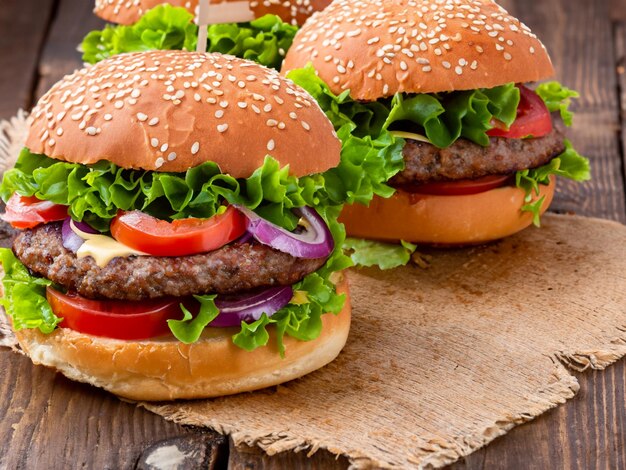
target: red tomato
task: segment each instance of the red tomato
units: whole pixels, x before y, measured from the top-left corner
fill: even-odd
[[[6,205],[6,210],[2,217],[3,220],[11,224],[14,228],[21,229],[25,229],[32,228],[40,224],[64,219],[68,216],[67,211],[67,206],[56,204],[49,201],[41,200],[33,196],[24,196],[14,193],[8,201]]]
[[[168,319],[182,319],[182,313],[179,305],[180,299],[172,298],[137,301],[107,300],[102,301],[88,299],[74,293],[64,294],[50,287],[46,288],[46,296],[56,316],[64,318],[59,327],[68,328],[83,333],[110,338],[128,340],[141,340],[163,335],[170,332],[167,322]]]
[[[488,191],[505,185],[510,181],[511,175],[490,175],[481,178],[460,180],[456,181],[447,181],[426,183],[417,185],[409,185],[398,187],[403,191],[411,193],[415,193],[429,195],[446,195],[451,196],[475,194]]]
[[[518,85],[520,92],[520,102],[517,111],[517,118],[508,130],[501,122],[494,122],[494,128],[488,131],[487,135],[495,137],[502,137],[519,139],[529,137],[539,137],[544,136],[552,131],[552,121],[550,113],[543,100],[532,90],[522,85]]]
[[[221,247],[240,237],[246,231],[246,220],[244,215],[233,207],[229,206],[225,213],[207,219],[191,218],[177,220],[170,222],[157,219],[139,211],[121,212],[113,219],[110,229],[114,238],[125,245],[140,251],[157,256],[183,256],[211,251]]]

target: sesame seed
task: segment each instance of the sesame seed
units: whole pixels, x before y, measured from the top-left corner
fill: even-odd
[[[268,104],[265,105],[263,109],[264,112],[270,112],[272,109],[272,105],[268,103]]]
[[[462,75],[463,71],[462,67],[458,66],[456,66],[455,69],[455,73],[458,75]]]
[[[217,130],[221,133],[225,132],[228,128],[228,124],[221,124],[217,126]]]
[[[274,119],[269,119],[266,121],[266,125],[270,127],[273,127],[277,125],[278,123],[279,122]]]
[[[63,134],[63,129],[60,127],[59,127],[56,132],[56,133],[58,136],[62,136]]]
[[[148,124],[151,126],[154,126],[158,124],[159,122],[159,118],[157,117],[155,117],[151,119]]]
[[[504,58],[508,61],[512,60],[512,57],[510,53],[506,52],[504,54]]]
[[[192,155],[196,155],[198,153],[200,146],[199,141],[198,143],[197,141],[192,144],[191,151]]]
[[[275,141],[272,139],[270,139],[267,144],[267,150],[269,151],[273,151],[275,148]]]
[[[247,108],[248,104],[245,102],[239,102],[237,103],[239,108],[243,109]]]
[[[142,122],[147,120],[148,118],[148,116],[146,114],[142,113],[137,113],[137,119]]]
[[[215,117],[218,118],[218,119],[223,117],[224,115],[224,111],[221,109],[217,109],[219,110],[215,111]]]
[[[168,156],[168,158],[167,156],[168,161],[172,161],[176,159],[177,155],[175,152],[171,152]]]
[[[443,67],[450,70],[451,66],[450,62],[444,61],[443,60],[442,65]]]
[[[150,142],[152,147],[157,148],[159,144],[159,142],[157,138],[152,138]]]
[[[305,121],[301,121],[301,124],[304,129],[308,131],[311,129],[310,125],[306,122]]]
[[[168,147],[169,149],[169,145],[168,143],[164,143],[160,148],[160,151],[163,152],[167,151]]]
[[[97,130],[95,127],[91,126],[86,128],[86,133],[91,136],[92,136],[96,135],[97,131]]]
[[[295,120],[296,118],[297,120],[297,114],[294,112],[290,112],[289,115],[290,118]]]
[[[165,162],[165,161],[162,157],[158,157],[155,162],[155,166],[158,168],[160,168]]]
[[[112,115],[108,113],[103,116],[103,117],[105,121],[109,121],[112,120]]]

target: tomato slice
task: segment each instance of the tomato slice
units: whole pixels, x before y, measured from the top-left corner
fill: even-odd
[[[177,220],[170,222],[160,220],[139,211],[121,212],[113,219],[110,229],[113,236],[117,241],[137,250],[156,256],[183,256],[211,251],[221,247],[240,237],[246,231],[246,219],[244,215],[233,207],[229,206],[224,213],[207,219],[190,218]]]
[[[520,102],[517,111],[517,118],[508,130],[501,122],[494,122],[494,128],[488,131],[487,135],[494,137],[501,137],[518,139],[530,137],[539,137],[544,136],[552,131],[552,119],[549,111],[543,100],[532,90],[522,85],[518,85],[520,92]]]
[[[508,184],[511,179],[511,175],[490,175],[475,179],[468,179],[453,181],[447,181],[426,183],[417,185],[406,185],[398,186],[398,188],[405,192],[429,195],[433,195],[454,196],[475,194],[488,191]]]
[[[83,333],[110,338],[128,340],[142,340],[171,333],[166,320],[183,318],[179,305],[180,299],[174,298],[156,299],[140,301],[105,300],[93,300],[85,298],[75,293],[64,294],[53,288],[47,286],[46,291],[47,299],[54,313],[64,320],[58,325],[62,328],[68,328]]]
[[[14,193],[8,201],[6,205],[6,212],[0,217],[5,221],[11,224],[14,228],[21,229],[25,229],[32,228],[40,224],[64,219],[68,216],[67,211],[67,206],[56,204],[49,201],[41,200],[33,196],[24,196]]]

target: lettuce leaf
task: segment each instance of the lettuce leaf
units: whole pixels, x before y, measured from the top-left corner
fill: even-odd
[[[545,185],[549,184],[551,175],[560,176],[580,182],[590,180],[590,164],[589,160],[579,154],[573,147],[569,140],[565,140],[566,150],[560,155],[552,160],[547,164],[537,168],[520,171],[516,172],[516,186],[525,191],[525,204],[520,210],[533,213],[533,224],[540,227],[540,211],[544,198],[536,198],[539,194],[540,189],[538,185]]]
[[[394,129],[419,133],[423,131],[432,144],[440,148],[446,148],[462,137],[484,146],[489,146],[489,139],[486,132],[492,128],[491,119],[496,119],[510,126],[515,119],[520,97],[519,89],[511,83],[494,88],[436,94],[415,94],[397,93],[388,104],[388,116],[383,126],[386,130],[395,123]]]
[[[53,284],[47,279],[32,276],[24,265],[18,260],[9,248],[0,248],[0,262],[4,271],[2,282],[4,291],[0,303],[12,321],[13,327],[17,330],[25,328],[37,328],[44,333],[51,333],[63,319],[56,317],[46,299],[46,286]]]
[[[375,103],[362,103],[352,100],[347,91],[337,96],[329,88],[326,83],[317,76],[311,65],[304,68],[290,71],[288,77],[311,94],[331,121],[342,143],[341,161],[337,168],[326,171],[325,176],[328,183],[328,195],[331,201],[368,204],[374,194],[383,197],[390,197],[395,190],[385,183],[405,167],[402,152],[404,140],[393,136],[383,126],[388,113],[384,106]]]
[[[5,173],[0,188],[0,197],[7,201],[14,192],[69,206],[69,212],[74,220],[84,220],[100,231],[107,232],[110,221],[119,210],[140,210],[161,219],[170,220],[188,217],[207,218],[213,216],[225,200],[232,204],[244,205],[276,224],[292,231],[296,227],[298,218],[289,210],[306,205],[313,207],[330,204],[342,204],[341,195],[330,190],[323,174],[307,176],[300,178],[290,175],[288,166],[281,168],[276,160],[268,155],[262,166],[246,179],[236,179],[221,172],[216,164],[208,162],[190,169],[183,173],[172,173],[122,169],[109,162],[103,161],[90,165],[64,162],[31,152],[25,147],[18,158],[15,167]]]
[[[193,21],[193,15],[184,8],[164,4],[159,5],[145,13],[139,21],[132,26],[116,25],[107,25],[103,30],[90,32],[84,39],[80,47],[83,53],[83,60],[92,64],[120,53],[153,50],[195,50],[197,41],[198,27]],[[208,52],[218,52],[256,61],[260,64],[278,69],[282,62],[285,53],[291,45],[298,27],[283,22],[277,15],[266,15],[248,23],[233,23],[210,25],[208,29]]]
[[[343,247],[348,253],[355,265],[364,267],[377,266],[382,270],[392,269],[401,266],[405,265],[411,260],[411,256],[415,251],[417,246],[403,240],[398,244],[385,243],[371,240],[352,238],[347,238],[344,243]]]
[[[483,146],[490,144],[486,131],[492,128],[491,119],[497,119],[509,126],[515,119],[520,97],[519,89],[512,83],[490,89],[482,89],[449,93],[429,94],[418,94],[398,93],[391,98],[382,99],[372,102],[359,102],[349,98],[349,89],[338,95],[334,95],[325,82],[316,75],[311,64],[304,68],[290,71],[288,77],[305,89],[315,98],[335,126],[338,133],[343,126],[350,125],[350,135],[363,139],[366,138],[388,140],[388,130],[400,130],[426,135],[432,144],[441,148],[449,147],[458,139],[463,137]],[[348,144],[344,140],[344,147]]]
[[[550,112],[554,112],[559,111],[564,123],[568,126],[571,126],[573,121],[573,113],[569,109],[571,102],[571,98],[579,98],[579,93],[564,86],[558,82],[553,81],[540,84],[534,91],[542,98]]]

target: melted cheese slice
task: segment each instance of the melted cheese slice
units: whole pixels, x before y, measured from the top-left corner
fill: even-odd
[[[99,267],[104,268],[114,257],[143,256],[148,256],[148,254],[131,248],[123,244],[108,236],[100,234],[92,234],[79,230],[72,221],[70,224],[72,230],[85,241],[78,250],[76,254],[78,258],[91,256]]]
[[[427,137],[423,135],[410,132],[400,131],[390,131],[390,135],[391,134],[396,137],[414,140],[427,143],[431,143],[431,142]]]

